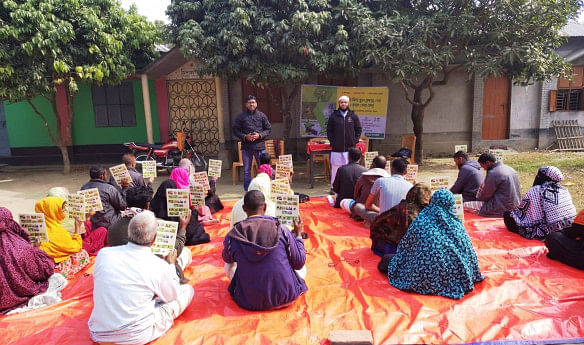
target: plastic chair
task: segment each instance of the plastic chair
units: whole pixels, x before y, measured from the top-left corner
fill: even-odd
[[[241,177],[241,173],[240,172],[239,167],[243,168],[242,152],[241,147],[241,141],[239,141],[238,144],[238,159],[240,159],[236,162],[233,162],[232,167],[232,179],[233,185],[236,185],[236,174],[237,176],[237,181],[239,181]],[[252,161],[252,167],[250,172],[252,178],[255,177],[253,166],[254,163],[255,165],[255,157]]]
[[[314,154],[313,157],[314,163],[320,163],[320,162],[324,163],[325,179],[326,182],[330,181],[330,155],[328,154]],[[313,138],[309,139],[309,142],[319,142],[324,140],[328,140],[328,138],[323,138],[325,137],[320,138],[316,137],[318,138]],[[307,176],[310,176],[310,159],[307,159]]]

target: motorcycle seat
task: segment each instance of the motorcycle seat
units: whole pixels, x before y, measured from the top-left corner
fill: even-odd
[[[153,144],[145,143],[135,143],[136,146],[140,146],[147,147],[155,149],[158,149],[162,148],[162,145]]]

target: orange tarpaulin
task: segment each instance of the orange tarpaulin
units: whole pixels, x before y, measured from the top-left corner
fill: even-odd
[[[222,242],[229,229],[230,206],[216,216],[222,219],[221,224],[206,228],[212,238],[212,243],[191,247],[194,262],[187,268],[186,274],[195,290],[195,297],[192,303],[176,321],[172,329],[152,344],[326,344],[329,331],[339,329],[370,329],[376,344],[397,343],[460,343],[506,341],[511,343],[530,342],[584,342],[584,272],[548,259],[542,242],[524,239],[506,230],[501,219],[488,219],[466,214],[466,227],[478,255],[480,267],[487,279],[475,286],[475,290],[460,300],[402,292],[390,286],[386,277],[377,271],[378,258],[370,250],[369,231],[342,211],[330,207],[324,198],[316,198],[300,206],[309,239],[305,241],[307,252],[307,284],[310,290],[287,309],[265,312],[249,312],[238,307],[229,295],[221,257]],[[71,281],[63,294],[64,302],[44,309],[0,318],[0,343],[27,344],[90,344],[87,322],[92,308],[92,278],[89,270]]]

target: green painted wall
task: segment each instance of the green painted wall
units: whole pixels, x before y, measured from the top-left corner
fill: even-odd
[[[134,95],[134,102],[136,114],[136,127],[96,127],[91,92],[91,86],[84,84],[80,84],[79,91],[74,100],[75,116],[73,122],[73,130],[72,137],[74,145],[109,144],[117,144],[129,141],[147,142],[147,137],[141,84],[140,80],[132,80]],[[12,148],[21,147],[54,146],[53,145],[42,122],[26,102],[20,102],[5,105],[9,141]],[[153,131],[155,143],[160,141],[160,134],[157,109],[155,82],[149,81],[150,100],[151,106]],[[56,122],[49,102],[38,96],[33,102],[45,116],[50,126],[54,128]]]

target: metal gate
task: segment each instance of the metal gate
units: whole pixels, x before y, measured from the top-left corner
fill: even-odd
[[[192,137],[194,141],[196,150],[208,156],[217,156],[219,149],[219,135],[217,109],[217,99],[214,79],[184,79],[182,80],[168,80],[167,85],[169,105],[169,116],[170,124],[169,128],[171,138],[178,131],[184,129],[186,133]]]

